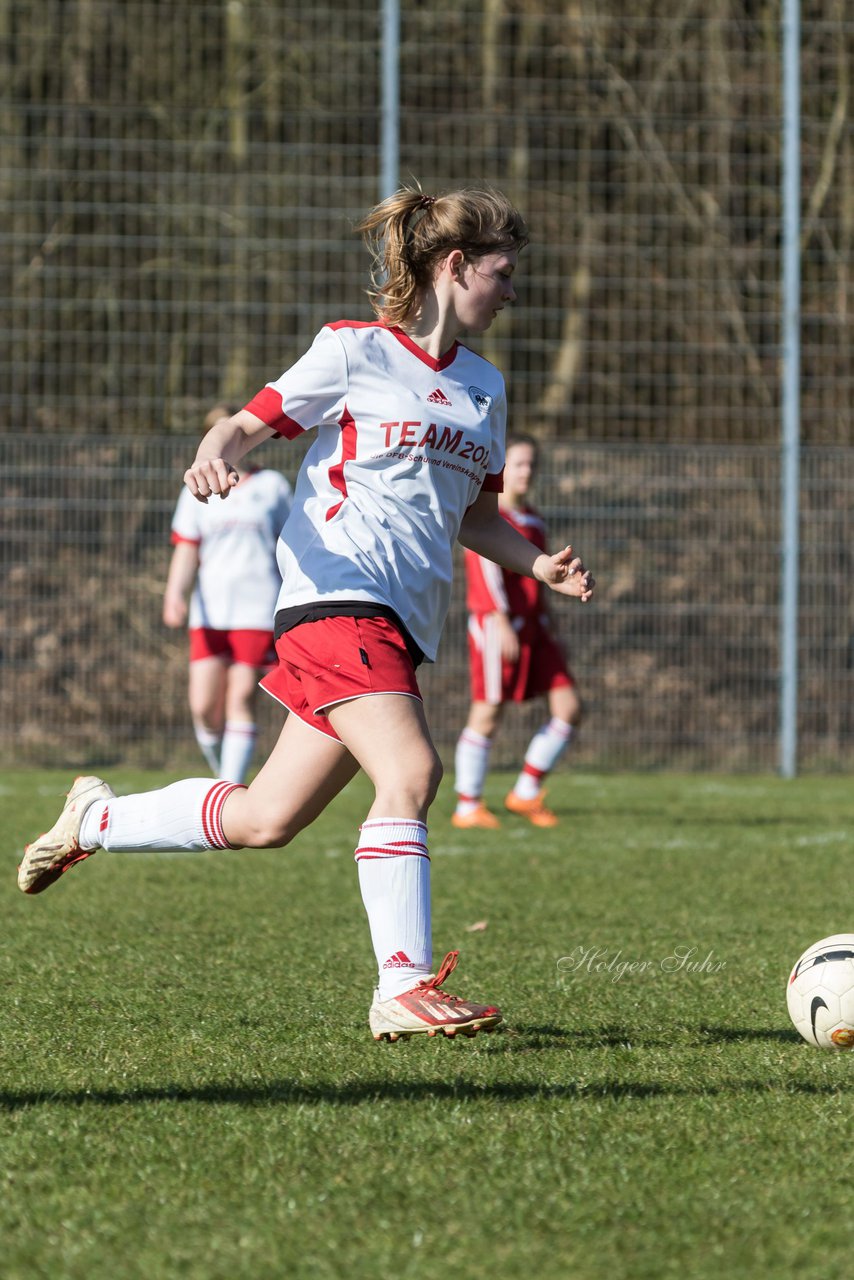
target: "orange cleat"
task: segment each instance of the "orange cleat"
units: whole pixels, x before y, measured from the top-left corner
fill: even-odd
[[[456,812],[452,815],[451,822],[454,827],[461,829],[477,828],[488,830],[496,830],[500,829],[501,824],[498,818],[481,803],[474,810],[463,814]]]
[[[510,812],[526,818],[535,826],[542,828],[550,828],[558,825],[559,821],[557,815],[546,807],[543,802],[546,792],[542,789],[533,799],[524,799],[517,795],[512,789],[505,799],[505,806]]]

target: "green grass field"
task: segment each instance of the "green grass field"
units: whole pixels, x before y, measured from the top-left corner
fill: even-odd
[[[503,1004],[507,1027],[489,1038],[374,1045],[365,1027],[374,967],[351,852],[369,793],[360,780],[290,850],[198,855],[98,855],[37,899],[18,894],[13,872],[24,842],[52,823],[70,778],[57,773],[9,772],[2,777],[0,820],[5,849],[0,1020],[0,1272],[4,1280],[328,1277],[593,1278],[761,1277],[823,1280],[848,1268],[854,1057],[809,1048],[788,1023],[784,988],[790,966],[808,944],[832,932],[854,930],[850,885],[854,792],[850,780],[599,775],[569,771],[554,778],[550,798],[564,823],[544,833],[508,816],[501,834],[457,832],[450,827],[451,790],[446,783],[431,819],[436,960],[449,948],[462,951],[452,990]],[[109,780],[123,792],[159,785],[163,777],[119,772]],[[495,777],[489,798],[497,805],[509,779]]]

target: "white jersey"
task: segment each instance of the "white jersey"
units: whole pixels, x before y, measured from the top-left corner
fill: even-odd
[[[271,630],[281,581],[276,559],[277,538],[291,508],[292,492],[289,483],[277,470],[249,472],[225,499],[213,498],[203,505],[186,488],[181,493],[172,522],[172,543],[189,542],[199,546],[200,564],[190,604],[189,626],[228,630]]]
[[[300,470],[293,508],[280,537],[278,559],[283,581],[278,603],[279,610],[312,603],[373,602],[392,609],[428,660],[434,660],[450,599],[454,545],[463,517],[484,486],[498,491],[502,488],[506,403],[503,377],[491,363],[457,343],[438,361],[427,354],[403,332],[382,323],[342,321],[323,327],[307,353],[245,406],[282,436],[294,438],[315,425],[319,430]]]

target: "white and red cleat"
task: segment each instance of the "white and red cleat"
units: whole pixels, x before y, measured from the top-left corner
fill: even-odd
[[[397,997],[382,1001],[375,996],[369,1015],[370,1028],[375,1041],[408,1039],[411,1035],[425,1033],[431,1037],[441,1033],[450,1038],[460,1033],[471,1038],[481,1031],[491,1032],[502,1020],[502,1014],[498,1006],[474,1004],[439,989],[457,965],[459,951],[450,951],[445,957],[437,974],[421,981],[410,990]]]
[[[82,850],[79,845],[79,837],[84,815],[92,803],[114,797],[114,791],[101,779],[94,776],[79,776],[74,782],[67,796],[65,805],[57,821],[51,829],[25,848],[24,855],[18,869],[17,882],[20,890],[29,894],[41,893],[73,866],[91,855],[96,850]]]

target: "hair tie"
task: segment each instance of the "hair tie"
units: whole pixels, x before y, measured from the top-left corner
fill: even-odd
[[[427,209],[434,205],[437,197],[429,195],[422,195],[415,209]]]

